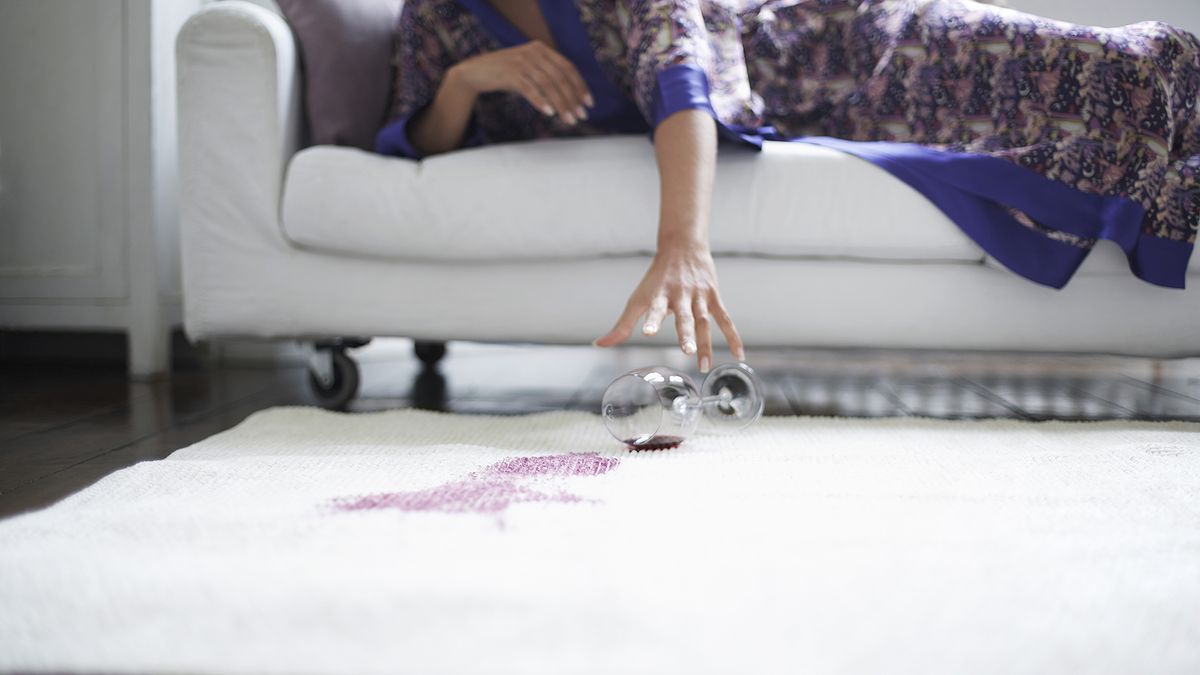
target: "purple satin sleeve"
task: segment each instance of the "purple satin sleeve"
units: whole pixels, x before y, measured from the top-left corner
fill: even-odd
[[[424,157],[415,147],[411,141],[408,128],[410,121],[429,106],[426,105],[396,119],[384,126],[377,134],[375,140],[375,149],[377,153],[390,156],[396,156],[419,160]],[[473,147],[484,144],[484,140],[472,115],[464,136],[464,141],[460,148]]]
[[[657,75],[657,89],[654,104],[654,127],[673,114],[686,109],[699,109],[705,111],[716,119],[717,115],[711,105],[709,81],[705,72],[694,64],[682,63],[662,69]]]
[[[716,122],[719,138],[761,150],[764,138],[763,133],[771,134],[775,131],[773,127],[749,128],[725,124],[720,118],[711,105],[709,80],[703,69],[691,63],[682,63],[665,68],[658,73],[654,104],[654,118],[649,137],[653,140],[654,131],[661,122],[671,115],[682,110],[697,109],[707,112]]]

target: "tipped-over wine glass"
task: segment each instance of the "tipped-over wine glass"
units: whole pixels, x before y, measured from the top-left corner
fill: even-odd
[[[617,378],[608,387],[602,400],[602,414],[607,429],[615,438],[634,450],[658,450],[676,447],[695,431],[702,414],[718,428],[742,429],[761,417],[764,405],[758,378],[750,367],[742,362],[717,365],[707,376],[699,390],[687,374],[666,366],[654,366],[636,369]]]

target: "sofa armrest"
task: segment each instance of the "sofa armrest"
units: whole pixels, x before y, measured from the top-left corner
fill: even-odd
[[[302,131],[301,80],[295,39],[288,25],[279,15],[249,2],[231,0],[212,4],[188,18],[176,41],[179,133],[181,260],[184,292],[185,324],[191,329],[202,326],[206,286],[214,284],[213,273],[230,267],[217,261],[267,259],[289,249],[279,221],[286,165],[300,147]],[[253,284],[253,277],[237,281]]]

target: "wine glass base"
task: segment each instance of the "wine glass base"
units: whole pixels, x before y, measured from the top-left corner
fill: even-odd
[[[634,439],[625,440],[627,448],[631,451],[657,451],[666,450],[678,447],[684,441],[683,437],[666,435],[655,435],[639,443]]]
[[[705,379],[701,387],[705,421],[715,428],[723,428],[731,430],[745,428],[759,419],[763,413],[764,403],[761,384],[752,368],[746,364],[738,362],[720,365],[714,368]]]

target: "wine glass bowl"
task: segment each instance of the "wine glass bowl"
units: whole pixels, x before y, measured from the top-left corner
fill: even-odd
[[[700,389],[686,373],[664,366],[653,366],[632,370],[615,379],[606,390],[601,405],[601,412],[606,427],[613,437],[633,450],[660,450],[676,447],[695,431],[702,415],[717,427],[724,429],[742,429],[757,420],[763,412],[762,388],[753,370],[743,362],[719,365],[711,371]]]
[[[677,446],[696,429],[701,412],[700,392],[690,377],[680,371],[664,366],[652,366],[631,371],[615,379],[606,390],[601,408],[606,427],[615,438],[633,449],[664,449]]]

